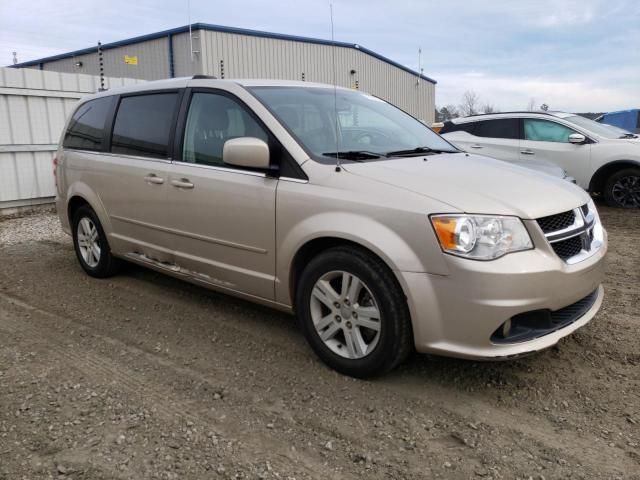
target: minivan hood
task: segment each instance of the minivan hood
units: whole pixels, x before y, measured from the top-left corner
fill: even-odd
[[[401,188],[448,204],[466,213],[505,215],[514,215],[527,219],[533,219],[569,210],[585,204],[590,200],[585,191],[567,181],[528,169],[486,157],[462,153],[455,153],[371,161],[359,163],[346,163],[342,165],[347,172]]]
[[[510,161],[509,163],[541,172],[550,175],[563,179],[566,177],[566,173],[564,169],[553,164],[542,161],[522,161]]]

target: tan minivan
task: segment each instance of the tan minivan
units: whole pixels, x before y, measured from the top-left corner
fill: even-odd
[[[475,359],[503,359],[545,349],[591,320],[601,305],[606,236],[593,203],[584,191],[566,181],[487,158],[463,153],[414,118],[382,100],[362,92],[310,83],[259,80],[237,81],[197,77],[145,83],[84,98],[65,127],[56,158],[57,206],[63,229],[72,235],[78,260],[89,276],[112,276],[123,259],[196,283],[296,314],[308,342],[321,359],[339,371],[359,378],[382,373],[399,364],[412,350]]]

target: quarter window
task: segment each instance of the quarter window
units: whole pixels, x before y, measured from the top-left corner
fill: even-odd
[[[156,158],[167,158],[169,154],[170,135],[178,96],[177,92],[156,94],[139,95],[122,98],[117,113],[112,136],[112,153],[141,156]]]
[[[97,151],[102,151],[105,122],[114,97],[109,96],[89,101],[81,105],[74,114],[70,123],[63,142],[63,148]]]
[[[529,119],[524,119],[524,132],[525,140],[538,141],[565,143],[569,143],[569,137],[574,131],[569,128],[557,123],[545,120]]]
[[[479,137],[483,137],[505,139],[519,139],[519,119],[495,119],[493,120],[485,120],[476,122],[473,134]]]
[[[184,162],[218,166],[224,166],[223,158],[223,148],[226,141],[234,138],[245,137],[255,137],[267,142],[269,137],[264,130],[246,111],[238,102],[225,95],[205,93],[194,93],[192,97],[186,123],[182,157]]]

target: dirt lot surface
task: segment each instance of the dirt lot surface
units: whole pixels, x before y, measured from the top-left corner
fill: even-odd
[[[99,281],[84,275],[75,259],[70,239],[60,232],[55,216],[43,214],[0,222],[0,479],[72,478],[77,479],[355,478],[548,479],[640,479],[640,212],[602,209],[603,221],[611,236],[605,304],[594,321],[550,350],[521,360],[499,363],[482,363],[416,355],[394,373],[373,381],[360,381],[340,376],[322,365],[307,347],[291,317],[131,266],[114,278]]]

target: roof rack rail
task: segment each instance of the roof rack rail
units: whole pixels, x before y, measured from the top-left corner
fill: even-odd
[[[192,76],[192,79],[217,79],[217,77],[216,76],[208,75],[198,74]]]
[[[546,111],[542,110],[524,111],[526,110],[519,111],[514,111],[495,112],[491,113],[481,113],[470,115],[463,117],[457,117],[460,118],[465,118],[483,116],[493,115],[510,114],[544,114],[552,116],[557,111]]]

